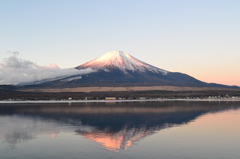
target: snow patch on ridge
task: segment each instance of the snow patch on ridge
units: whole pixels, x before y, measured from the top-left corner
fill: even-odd
[[[90,68],[96,70],[106,70],[106,68],[111,67],[116,67],[126,73],[127,70],[133,71],[138,71],[142,72],[149,71],[156,73],[161,73],[165,75],[169,72],[168,71],[155,67],[139,60],[125,52],[121,51],[110,51],[112,52],[108,52],[102,56],[98,58],[84,64],[77,67],[76,66],[77,69],[84,68]]]
[[[75,80],[82,79],[82,76],[78,76],[69,78],[67,78],[60,81],[71,81]]]

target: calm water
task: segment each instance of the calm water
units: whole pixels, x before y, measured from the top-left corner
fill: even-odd
[[[195,159],[240,159],[240,102],[136,102],[129,103],[88,103],[56,104],[0,104],[0,159],[36,159],[40,158],[55,159],[97,159],[115,158],[150,159]]]

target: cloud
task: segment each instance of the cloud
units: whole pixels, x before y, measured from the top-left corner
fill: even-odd
[[[58,64],[53,63],[48,66],[41,66],[31,61],[22,59],[18,57],[19,52],[13,52],[10,57],[3,59],[3,61],[0,65],[0,84],[15,84],[31,82],[36,81],[40,81],[46,79],[53,79],[58,77],[62,77],[74,75],[82,75],[92,72],[94,71],[90,69],[78,70],[73,68],[65,69],[61,69],[56,65]]]

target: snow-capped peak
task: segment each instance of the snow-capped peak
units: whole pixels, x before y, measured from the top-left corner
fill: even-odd
[[[160,69],[156,67],[152,66],[137,59],[125,52],[121,51],[110,51],[112,52],[108,52],[102,56],[77,67],[76,66],[77,69],[84,68],[90,68],[94,70],[106,70],[106,72],[108,68],[113,68],[111,67],[117,68],[125,72],[125,74],[127,70],[130,71],[139,71],[144,72],[148,70],[149,71],[157,73],[167,74],[167,71]]]

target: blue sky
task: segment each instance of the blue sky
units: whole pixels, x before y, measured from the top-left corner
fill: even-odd
[[[120,1],[108,0],[37,0],[0,0],[0,60],[10,56],[7,52],[18,51],[20,58],[32,61],[40,65],[48,65],[55,62],[60,68],[69,68],[74,67],[100,56],[109,51],[124,51],[145,62],[169,71],[186,73],[200,80],[207,82],[213,82],[232,85],[240,85],[240,1],[238,0],[167,0],[124,0]]]

